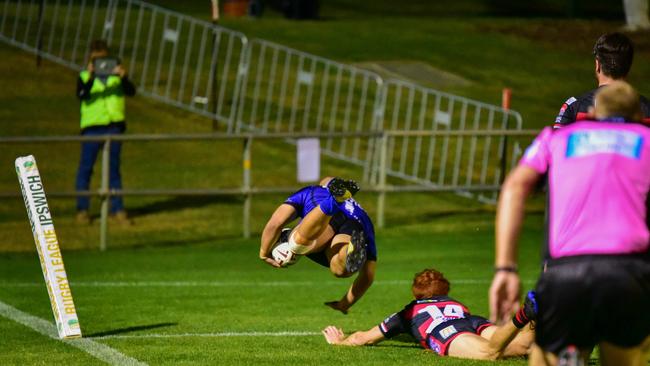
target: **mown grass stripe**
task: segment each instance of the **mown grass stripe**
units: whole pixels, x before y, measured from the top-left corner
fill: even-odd
[[[209,333],[192,333],[170,334],[150,334],[128,335],[112,335],[93,337],[93,339],[123,339],[146,338],[175,338],[198,337],[274,337],[293,336],[297,337],[308,336],[314,336],[321,335],[321,332],[297,331],[264,332],[264,331],[253,331],[249,332],[231,332]]]
[[[125,355],[110,347],[86,338],[71,339],[67,340],[59,338],[55,325],[42,319],[19,310],[1,301],[0,302],[0,315],[23,325],[41,334],[79,349],[104,362],[114,365],[130,365],[139,366],[147,364]]]
[[[266,282],[252,281],[84,281],[76,282],[74,281],[70,283],[71,287],[245,287],[249,286],[260,287],[285,287],[298,286],[331,285],[340,285],[342,281],[270,281]],[[34,282],[0,282],[0,287],[23,287],[42,286],[42,283]],[[374,286],[408,285],[412,282],[409,280],[380,280],[374,282]],[[491,283],[491,279],[456,279],[452,280],[452,284],[487,284]],[[534,280],[522,280],[523,283],[528,284],[536,283]]]

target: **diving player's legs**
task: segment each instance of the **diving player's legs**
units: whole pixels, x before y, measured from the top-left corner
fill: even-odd
[[[350,253],[350,248],[352,241],[352,235],[340,233],[334,236],[329,247],[326,250],[326,255],[329,261],[330,265],[329,267],[331,272],[337,277],[348,277],[354,274],[357,271],[352,271],[348,270],[348,266],[346,265],[348,257],[348,253]],[[360,249],[365,251],[365,248]]]
[[[340,211],[339,205],[356,193],[359,189],[355,182],[338,178],[334,178],[326,185],[331,195],[329,198],[323,201],[314,209],[307,214],[302,221],[291,234],[289,239],[290,249],[294,254],[301,255],[307,254],[314,250],[318,243],[317,239],[321,236],[328,227],[331,219],[334,214]]]
[[[323,251],[330,247],[331,240],[337,234],[332,227],[326,223],[325,227],[319,227],[319,231],[313,231],[308,224],[304,227],[304,220],[292,230],[288,236],[287,241],[294,244],[303,246],[306,248],[299,248],[305,250],[304,254],[309,254]],[[311,239],[302,235],[303,230],[310,233],[311,237],[315,237],[315,239]]]
[[[325,252],[331,272],[337,277],[348,277],[358,271],[364,263],[367,258],[367,252],[365,236],[362,225],[358,221],[348,218],[344,214],[340,213],[333,217],[330,223],[331,228],[336,232],[336,236],[333,237],[330,245]]]
[[[319,206],[308,213],[302,221],[292,232],[289,239],[290,249],[294,254],[303,255],[309,253],[315,250],[320,236],[324,234],[329,227],[331,216],[326,215]]]

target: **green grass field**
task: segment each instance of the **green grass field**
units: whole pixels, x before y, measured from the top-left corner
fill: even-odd
[[[117,249],[102,253],[91,251],[67,251],[64,256],[84,336],[113,348],[121,353],[150,364],[209,364],[232,365],[277,364],[332,364],[339,363],[397,365],[429,362],[444,365],[488,364],[463,360],[443,359],[426,352],[405,338],[362,349],[328,346],[318,332],[327,325],[336,324],[348,332],[371,327],[410,301],[409,283],[415,272],[426,267],[435,267],[444,272],[452,282],[451,295],[463,301],[477,314],[487,314],[487,290],[491,276],[492,230],[492,214],[455,214],[437,219],[435,225],[425,222],[379,231],[378,249],[379,257],[376,283],[347,316],[326,307],[321,303],[341,297],[352,280],[333,278],[328,271],[305,258],[289,269],[273,269],[257,260],[257,240],[228,239],[199,241],[193,244],[180,243],[164,247],[133,249]],[[0,345],[0,364],[97,364],[101,362],[62,342],[49,339],[11,320],[0,317],[0,331],[5,335]],[[50,322],[52,316],[36,253],[0,254],[0,301]],[[521,253],[524,285],[530,288],[537,274],[540,215],[535,215],[527,224]],[[311,335],[291,336],[255,335],[254,332],[309,332]],[[525,365],[524,360],[509,360],[504,365]]]
[[[487,315],[487,291],[492,273],[494,207],[449,194],[388,194],[386,228],[378,231],[379,262],[376,283],[346,317],[321,305],[342,296],[351,280],[339,280],[305,258],[289,269],[277,270],[258,262],[258,236],[267,218],[285,194],[262,195],[253,199],[250,240],[241,239],[243,197],[128,197],[125,203],[136,224],[132,227],[110,226],[108,252],[98,253],[98,221],[80,228],[74,221],[74,201],[63,198],[49,199],[85,338],[147,364],[380,364],[391,365],[427,363],[446,365],[489,364],[482,362],[438,358],[403,339],[361,349],[329,347],[318,333],[327,324],[339,325],[347,332],[371,327],[410,301],[409,282],[416,271],[433,266],[443,271],[453,283],[451,295],[465,302],[475,313]],[[424,62],[472,81],[471,85],[448,91],[499,105],[501,87],[513,88],[512,108],[522,112],[525,128],[540,128],[551,123],[565,97],[594,87],[590,49],[598,34],[620,28],[622,20],[555,19],[568,11],[563,1],[532,2],[545,18],[501,18],[503,1],[460,0],[449,7],[423,0],[410,2],[387,18],[386,12],[394,9],[394,2],[383,0],[367,5],[353,0],[323,1],[322,20],[295,23],[269,11],[263,19],[223,19],[224,26],[345,63],[403,60]],[[36,69],[34,56],[0,43],[0,136],[74,135],[78,133],[78,102],[74,95],[75,72],[48,62]],[[126,143],[123,154],[123,177],[127,188],[232,188],[241,185],[241,141],[213,143]],[[52,324],[52,313],[21,198],[0,198],[0,302]],[[103,363],[71,345],[48,338],[8,318],[0,317],[0,365],[51,364],[82,365]],[[50,144],[0,145],[0,192],[19,191],[12,163],[17,155],[36,154],[47,192],[73,190],[79,144]],[[129,133],[210,133],[212,121],[137,96],[128,102]],[[253,187],[295,186],[295,149],[288,144],[256,141],[253,150]],[[530,288],[538,274],[543,215],[535,212],[525,224],[520,255],[523,281]],[[638,53],[629,79],[648,95],[650,45],[647,34],[633,34]],[[361,179],[360,169],[331,159],[323,159],[322,173]],[[156,3],[207,19],[206,1],[181,2],[161,0]],[[620,15],[620,2],[607,1],[590,7],[598,15]],[[376,212],[376,195],[361,191],[358,198],[374,219]],[[306,332],[301,336],[276,336],[282,332]],[[524,365],[525,360],[509,360],[503,365]],[[93,201],[92,215],[98,216],[98,201]],[[542,198],[533,207],[540,213]],[[581,10],[587,8],[584,1],[577,2]]]
[[[325,325],[336,324],[349,331],[371,327],[409,301],[408,283],[415,272],[431,265],[443,270],[455,284],[451,292],[478,313],[486,314],[493,242],[493,208],[452,195],[408,194],[388,196],[387,228],[378,232],[379,262],[376,284],[346,317],[321,305],[343,295],[351,280],[337,280],[326,271],[305,259],[288,270],[273,270],[257,260],[258,239],[241,240],[241,198],[127,197],[127,206],[137,224],[132,227],[110,226],[109,251],[98,253],[98,221],[85,228],[74,223],[74,205],[70,199],[53,198],[49,199],[85,337],[148,364],[327,364],[349,362],[360,364],[411,364],[414,360],[464,366],[468,361],[436,358],[404,339],[365,349],[332,348],[317,334]],[[2,90],[2,102],[14,107],[2,110],[12,135],[41,134],[75,134],[76,102],[65,86],[74,80],[74,74],[49,63],[39,71],[14,67],[34,61],[31,56],[1,45],[0,53],[12,62],[0,64],[6,77],[17,87]],[[134,145],[125,148],[125,180],[135,187],[154,185],[225,187],[239,185],[240,144],[231,143],[219,146],[182,143],[170,146]],[[3,199],[1,207],[0,301],[52,324],[52,315],[21,198]],[[0,316],[3,340],[0,344],[0,364],[98,364],[103,362],[72,346],[44,336],[12,320]],[[11,167],[15,156],[35,152],[48,191],[71,188],[77,156],[76,145],[32,145],[2,145],[2,166]],[[129,105],[132,132],[209,131],[209,122],[137,97]],[[294,160],[284,160],[292,151],[283,145],[261,143],[253,153],[256,169],[253,181],[261,185],[292,185]],[[540,216],[535,216],[527,232],[523,254],[523,277],[529,287],[537,274]],[[259,233],[267,217],[284,195],[257,196],[253,201],[252,233]],[[343,164],[326,160],[323,168],[341,175],[358,177],[358,171]],[[19,187],[12,169],[6,168],[1,175],[0,185],[5,192]],[[375,195],[361,192],[358,198],[373,216],[375,212]],[[273,336],[266,333],[305,332],[313,335],[295,336]],[[525,364],[524,360],[512,360],[504,364]],[[220,151],[220,159],[214,160],[215,151]],[[219,336],[234,332],[240,336]]]

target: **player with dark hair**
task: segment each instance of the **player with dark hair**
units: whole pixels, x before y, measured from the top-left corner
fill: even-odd
[[[595,60],[595,74],[598,84],[598,88],[592,90],[578,97],[569,97],[562,106],[558,115],[555,120],[554,128],[560,128],[564,126],[575,122],[581,120],[593,119],[589,112],[590,108],[594,106],[594,95],[602,86],[607,85],[616,80],[625,80],[630,70],[632,64],[634,53],[634,48],[631,40],[623,34],[617,32],[604,34],[598,39],[593,48],[593,53]],[[650,101],[641,95],[641,104],[644,118],[641,120],[645,123],[650,123]]]
[[[423,348],[431,350],[440,355],[476,359],[493,360],[505,357],[525,355],[533,341],[533,333],[529,327],[520,332],[536,316],[536,307],[534,294],[530,292],[524,305],[513,318],[511,322],[501,326],[495,326],[483,317],[472,315],[467,307],[460,302],[448,296],[451,285],[441,272],[434,269],[425,269],[415,275],[411,288],[415,300],[410,303],[399,312],[391,315],[378,325],[366,331],[356,332],[346,337],[340,328],[329,326],[322,331],[328,344],[354,346],[371,345],[403,333],[410,334]]]
[[[600,89],[595,97],[594,121],[581,121],[556,131],[545,128],[527,150],[519,165],[509,174],[502,188],[497,211],[495,264],[497,271],[492,282],[490,297],[497,317],[506,316],[516,307],[520,282],[517,273],[517,243],[523,220],[526,197],[543,177],[548,173],[549,196],[548,248],[550,257],[536,287],[539,310],[536,327],[536,344],[531,355],[531,365],[555,365],[564,349],[577,349],[586,362],[593,347],[599,345],[602,365],[646,365],[650,350],[650,213],[648,209],[650,188],[650,128],[638,123],[642,114],[638,93],[624,81],[615,81]]]
[[[352,305],[360,299],[374,281],[377,256],[373,225],[366,212],[352,197],[359,189],[354,181],[328,177],[321,181],[321,185],[305,187],[290,196],[276,209],[267,223],[262,233],[259,256],[265,263],[278,268],[283,267],[304,255],[320,265],[328,267],[335,277],[349,277],[358,272],[358,276],[344,296],[338,301],[327,302],[326,305],[345,314]],[[289,242],[289,251],[285,254],[287,258],[281,263],[275,260],[271,255],[274,244],[280,242]],[[302,219],[293,230],[283,228],[297,218]]]

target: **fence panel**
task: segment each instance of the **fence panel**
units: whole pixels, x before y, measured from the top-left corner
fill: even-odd
[[[62,191],[63,187],[72,187],[61,180],[54,180],[56,186],[48,193],[52,197],[67,197],[84,196],[99,197],[102,202],[99,248],[105,249],[108,235],[108,200],[113,196],[243,196],[242,230],[245,237],[250,234],[251,199],[253,195],[269,193],[288,193],[296,191],[299,187],[268,185],[269,179],[263,179],[254,185],[252,171],[255,164],[251,164],[253,142],[306,138],[317,138],[322,141],[331,138],[375,138],[382,141],[378,150],[384,158],[388,152],[387,146],[389,140],[406,137],[419,137],[423,138],[463,136],[467,138],[478,138],[491,137],[496,139],[507,136],[518,141],[529,141],[538,131],[487,130],[479,131],[469,129],[464,132],[454,131],[433,131],[413,130],[409,132],[402,131],[330,133],[295,133],[229,134],[143,135],[61,136],[30,136],[0,137],[0,148],[5,148],[9,145],[41,145],[37,151],[53,151],[53,144],[69,146],[57,147],[57,151],[64,151],[64,155],[59,154],[55,159],[43,160],[43,167],[48,167],[52,174],[58,170],[71,168],[65,155],[73,153],[72,144],[84,141],[102,141],[104,145],[98,174],[102,177],[100,187],[86,191]],[[131,172],[147,175],[149,180],[135,178],[135,187],[117,190],[109,188],[108,173],[110,164],[109,141],[121,141],[125,143],[153,144],[151,149],[138,148],[129,151],[149,151],[159,149],[169,149],[169,143],[182,145],[188,143],[187,148],[173,149],[181,154],[175,163],[183,169],[154,169],[142,171],[142,163],[147,157],[131,156]],[[379,185],[364,186],[364,192],[378,192],[377,217],[378,227],[383,227],[385,195],[401,192],[444,192],[461,190],[497,192],[500,185],[490,183],[474,186],[421,184],[413,186],[386,184],[387,160],[381,158]],[[219,159],[217,168],[229,176],[225,179],[216,179],[223,188],[219,188],[205,181],[214,180],[213,174],[205,173],[215,169],[206,169],[206,164],[212,164],[217,162],[201,161],[191,165],[182,155],[195,153],[199,142],[205,143],[204,147],[211,149],[216,141],[232,155],[227,159]],[[0,200],[13,197],[21,197],[20,191],[13,189],[3,191],[2,187],[14,186],[16,183],[2,184],[16,179],[13,175],[10,179],[0,179]],[[241,180],[236,177],[234,166],[239,166],[242,171]],[[240,141],[244,141],[244,148],[241,152],[232,149],[233,145],[241,146]],[[287,167],[272,169],[275,174],[289,175],[279,171]],[[268,177],[269,167],[264,166],[262,176]],[[208,174],[203,180],[196,180],[202,174]],[[235,163],[239,154],[242,164]],[[188,182],[190,186],[184,186],[179,182]],[[268,146],[263,146],[263,150],[268,152]],[[16,153],[21,150],[7,149]],[[71,172],[65,176],[73,177]],[[168,162],[156,162],[164,165]]]
[[[141,94],[214,119],[225,125],[228,132],[347,133],[390,130],[409,131],[421,130],[436,131],[508,129],[521,129],[521,116],[516,112],[398,80],[385,81],[374,73],[259,39],[249,42],[244,35],[138,0],[6,0],[0,6],[0,40],[77,70],[84,68],[88,58],[88,46],[92,39],[102,38],[108,41],[112,49],[123,61]],[[493,185],[499,183],[520,152],[519,145],[505,136],[389,136],[387,142],[386,173],[389,177],[433,187]],[[357,137],[329,137],[321,141],[324,154],[364,167],[364,179],[377,184],[379,152],[375,138]],[[495,197],[479,196],[489,201]]]
[[[374,131],[380,125],[382,109],[380,105],[383,80],[377,75],[370,72],[255,38],[250,43],[246,61],[246,73],[240,98],[237,122],[233,132],[247,131],[264,132],[313,133],[326,132],[351,132]],[[368,167],[374,140],[361,137],[344,137],[323,139],[321,148],[324,153],[358,165]]]
[[[212,118],[224,124],[232,125],[235,116],[241,76],[239,67],[246,52],[247,38],[242,34],[138,0],[5,0],[4,4],[0,5],[0,40],[76,70],[84,68],[88,60],[90,42],[95,39],[105,39],[128,70],[140,93],[168,104]]]
[[[507,136],[455,136],[389,136],[387,141],[386,174],[390,177],[400,178],[414,183],[438,187],[453,186],[472,186],[499,185],[504,173],[511,167],[520,152],[518,143],[509,143]],[[384,95],[385,117],[383,121],[383,130],[406,131],[459,131],[468,130],[479,131],[521,129],[522,125],[521,117],[517,112],[427,88],[411,83],[394,79],[386,81]],[[376,182],[378,171],[378,154],[376,154],[371,177]],[[496,196],[482,196],[477,197],[492,202]]]

